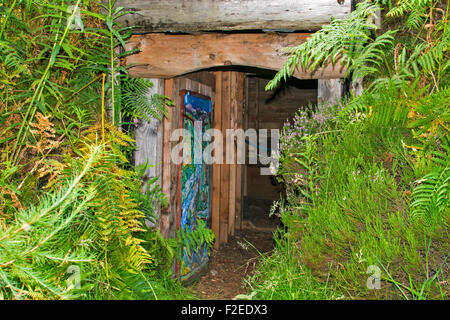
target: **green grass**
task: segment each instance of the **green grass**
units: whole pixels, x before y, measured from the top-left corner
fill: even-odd
[[[254,274],[245,280],[250,292],[249,297],[266,300],[320,300],[339,299],[343,297],[335,285],[327,281],[323,282],[319,279],[313,276],[309,268],[302,264],[301,253],[295,242],[282,240],[281,238],[277,238],[276,245],[272,255],[268,256],[261,255],[261,257]]]
[[[316,182],[307,205],[303,194],[296,192],[288,192],[286,202],[282,209],[282,218],[289,231],[279,240],[272,256],[263,258],[254,277],[247,279],[255,299],[336,299],[340,298],[361,299],[448,299],[446,283],[448,275],[447,257],[449,250],[448,232],[449,208],[445,206],[432,221],[411,215],[409,205],[414,181],[421,177],[415,174],[416,168],[411,165],[411,156],[401,143],[405,138],[405,130],[390,131],[387,135],[381,131],[370,121],[356,121],[338,125],[310,142],[317,154],[309,156],[317,159],[306,176]],[[292,151],[282,159],[282,175],[302,174],[295,163],[285,158],[292,156]],[[380,289],[370,289],[367,284],[375,269],[380,271]],[[429,170],[432,166],[422,168],[420,172]],[[299,185],[290,185],[292,191]],[[295,147],[297,157],[300,150]]]

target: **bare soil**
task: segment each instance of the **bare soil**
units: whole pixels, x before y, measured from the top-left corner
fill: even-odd
[[[245,286],[244,279],[253,273],[255,265],[262,254],[270,254],[273,248],[273,230],[275,230],[278,223],[276,219],[271,219],[265,216],[247,218],[243,223],[243,230],[237,231],[234,237],[230,238],[228,243],[224,244],[219,250],[213,250],[209,264],[209,268],[207,274],[199,279],[199,280],[193,287],[195,294],[201,298],[209,300],[225,300],[232,299],[239,294],[248,294],[248,290]]]

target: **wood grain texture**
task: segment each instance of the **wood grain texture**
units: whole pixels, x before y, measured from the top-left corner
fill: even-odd
[[[302,30],[319,30],[323,24],[330,23],[332,16],[336,19],[347,18],[351,10],[351,0],[344,0],[341,5],[337,0],[249,0],[241,1],[227,0],[116,0],[116,7],[122,7],[135,13],[122,16],[119,20],[122,26],[141,26],[135,31],[140,33],[149,32],[190,32],[224,30],[259,30],[263,29]]]
[[[235,217],[235,230],[242,230],[242,211],[243,207],[242,205],[243,183],[243,167],[242,163],[237,165],[236,182],[236,200]],[[239,72],[237,82],[237,88],[236,97],[237,101],[236,122],[236,128],[241,129],[243,128],[243,118],[244,96],[244,74]]]
[[[233,149],[233,157],[229,160],[231,160],[229,167],[230,172],[229,187],[229,214],[228,233],[230,236],[234,236],[235,228],[236,206],[236,177],[237,173],[236,158],[236,153],[237,149],[236,142],[233,138],[229,147]],[[232,72],[230,82],[230,129],[237,129],[236,117],[237,119],[237,110],[238,74],[237,72]]]
[[[169,78],[208,68],[234,65],[268,69],[276,71],[280,70],[288,57],[282,52],[283,48],[296,46],[304,42],[310,34],[306,33],[276,34],[261,33],[239,34],[212,33],[193,35],[159,34],[134,35],[127,44],[127,50],[140,49],[139,53],[126,57],[126,63],[136,65],[130,69],[130,75],[137,77],[156,78]],[[344,78],[345,71],[338,63],[334,66],[329,64],[324,68],[313,73],[306,71],[297,71],[294,76],[301,79],[319,79]]]
[[[339,101],[342,97],[343,91],[344,79],[328,79],[326,80],[319,80],[318,85],[318,104],[321,105],[327,104],[332,105]]]
[[[177,164],[173,161],[171,161],[170,166],[171,175],[170,184],[170,194],[169,201],[171,221],[170,230],[170,234],[174,235],[180,223],[178,219],[178,194],[179,168]],[[180,98],[179,91],[186,88],[186,79],[181,78],[174,79],[172,99],[174,103],[173,112],[171,122],[171,130],[170,135],[172,135],[173,131],[180,128],[180,116],[181,118],[180,109]],[[172,155],[174,148],[180,141],[179,137],[173,137],[175,139],[171,140],[169,144],[171,149],[171,160],[173,160],[172,157],[176,157],[178,155]],[[179,156],[181,159],[181,151]]]
[[[220,240],[221,236],[220,231],[220,197],[221,183],[221,164],[217,163],[220,162],[215,158],[213,165],[213,180],[212,203],[212,231],[216,234],[216,239],[214,245],[215,249],[219,249],[221,241]],[[214,128],[221,128],[222,126],[221,122],[222,118],[222,72],[215,72],[216,80],[216,97],[214,107]],[[219,151],[222,154],[219,148],[220,143],[214,137],[215,148],[214,146],[215,152],[214,157],[218,156],[215,151]]]
[[[143,179],[142,192],[145,193],[147,186],[147,181],[158,176],[157,184],[161,184],[162,160],[162,149],[163,143],[162,138],[163,134],[162,121],[152,118],[150,122],[140,119],[138,123],[138,126],[135,131],[136,149],[134,154],[135,162],[135,166],[148,164],[150,167],[145,172]],[[155,93],[164,95],[164,81],[160,79],[149,79],[155,85],[149,90],[148,99],[151,99],[151,95],[155,94]],[[153,204],[155,211],[157,224],[159,222],[160,210],[160,206],[157,202]],[[154,226],[152,222],[145,220],[150,226]]]
[[[162,190],[168,199],[170,200],[171,167],[171,148],[170,137],[172,129],[171,123],[173,116],[174,111],[172,107],[168,107],[168,117],[163,119],[163,142],[162,159],[163,163],[162,168]],[[169,203],[169,207],[163,209],[161,213],[160,220],[160,230],[162,234],[166,238],[170,236],[171,217],[170,212],[170,201]],[[166,96],[171,97],[173,96],[173,86],[174,80],[166,80],[164,84],[165,89],[164,90]]]
[[[186,78],[192,80],[200,84],[200,91],[202,89],[201,88],[205,88],[209,87],[214,93],[216,90],[216,77],[214,72],[202,71],[203,72],[198,72],[190,73],[183,76]],[[206,86],[201,86],[201,84],[203,84]]]
[[[229,207],[229,190],[230,166],[226,162],[226,135],[224,134],[231,124],[230,119],[231,95],[231,72],[227,71],[222,73],[222,118],[221,129],[223,136],[223,158],[224,162],[221,166],[221,188],[220,195],[221,193],[220,206],[220,240],[222,244],[228,242]]]
[[[244,82],[245,80],[245,94],[244,101],[245,101],[243,113],[243,128],[245,131],[249,128],[251,128],[249,120],[250,108],[250,104],[251,100],[249,95],[250,79],[246,76]],[[243,174],[243,190],[242,195],[243,193],[243,199],[247,196],[248,192],[247,173],[247,165],[244,165]],[[246,143],[245,148],[245,154],[248,154],[248,146]]]

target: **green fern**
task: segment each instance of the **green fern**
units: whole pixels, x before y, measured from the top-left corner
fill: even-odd
[[[181,227],[177,232],[177,252],[180,259],[184,249],[188,255],[192,255],[195,251],[199,250],[202,246],[206,245],[208,255],[214,243],[215,236],[214,232],[210,229],[206,227],[206,222],[202,220],[197,220],[197,227],[193,230],[190,231]]]
[[[2,151],[0,155],[0,299],[153,299],[158,297],[152,285],[170,279],[173,251],[169,244],[157,231],[145,228],[144,218],[154,218],[153,203],[160,203],[164,206],[168,202],[155,180],[150,182],[147,196],[141,194],[141,177],[137,171],[124,169],[131,167],[125,154],[134,148],[132,137],[117,128],[120,124],[120,117],[129,114],[149,120],[154,117],[161,119],[165,113],[166,97],[148,95],[151,84],[147,81],[127,77],[127,67],[120,64],[120,59],[134,51],[119,52],[131,34],[131,28],[122,28],[116,19],[126,13],[123,9],[114,7],[115,1],[78,0],[71,3],[62,1],[5,0],[0,3],[0,147]],[[77,267],[80,271],[81,288],[67,288],[68,267]],[[82,30],[67,28],[76,11],[67,7],[75,3],[81,8]],[[34,127],[38,112],[47,120],[42,126],[52,131],[48,138],[37,134]],[[33,151],[41,144],[52,145],[47,153]],[[92,149],[98,147],[98,156],[91,162]],[[83,172],[88,162],[89,170]]]
[[[439,151],[435,151],[431,152],[433,165],[431,172],[415,182],[416,185],[412,193],[411,208],[411,212],[414,217],[421,217],[427,222],[435,224],[441,222],[443,217],[450,213],[450,141],[447,135],[443,135],[440,140]]]
[[[394,8],[391,9],[387,14],[388,17],[399,17],[408,14],[406,20],[406,24],[409,29],[418,29],[423,25],[427,18],[430,8],[432,8],[440,1],[432,0],[399,0]]]
[[[92,148],[83,168],[78,175],[57,192],[43,197],[38,206],[33,206],[26,210],[19,211],[14,222],[6,226],[1,223],[0,233],[0,294],[7,297],[13,297],[17,299],[33,298],[33,292],[41,292],[45,298],[73,298],[75,293],[66,291],[65,283],[61,283],[54,277],[55,271],[59,273],[63,270],[62,265],[70,263],[90,262],[93,258],[85,252],[67,248],[70,242],[61,243],[62,235],[68,233],[74,221],[79,220],[82,212],[88,208],[88,204],[95,196],[92,189],[83,191],[81,181],[90,170],[101,154],[103,148],[99,146]]]
[[[330,25],[325,25],[322,29],[311,36],[302,44],[296,47],[285,49],[285,53],[289,54],[287,61],[283,67],[269,83],[266,87],[267,91],[275,88],[280,81],[285,80],[294,73],[297,68],[305,70],[313,71],[330,63],[335,64],[339,61],[343,65],[347,68],[347,74],[354,73],[354,77],[363,77],[377,72],[380,66],[384,61],[384,49],[393,45],[395,31],[388,31],[377,38],[373,39],[371,33],[376,27],[369,18],[375,16],[380,9],[379,5],[365,1],[358,5],[356,10],[351,13],[348,19],[342,20],[333,20]]]
[[[444,133],[450,131],[447,126],[450,121],[450,86],[441,90],[425,96],[422,98],[416,100],[417,102],[414,108],[414,114],[408,126],[413,129],[414,136],[418,139],[421,140],[431,135],[435,135],[441,132]]]
[[[127,75],[121,77],[121,82],[122,110],[124,115],[136,118],[142,118],[149,122],[154,118],[160,120],[165,116],[167,116],[167,105],[171,105],[169,102],[169,98],[165,96],[157,94],[150,94],[150,90],[153,86],[152,82],[146,79],[140,78],[132,78]]]
[[[434,170],[416,182],[417,186],[413,189],[411,208],[412,215],[415,217],[421,216],[425,221],[436,223],[441,223],[445,211],[448,216],[450,208],[450,166],[443,168]],[[450,158],[447,159],[450,164]]]

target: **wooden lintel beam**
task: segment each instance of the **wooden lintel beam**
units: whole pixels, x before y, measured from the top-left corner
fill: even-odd
[[[125,0],[116,0],[115,7],[122,7],[133,13],[122,16],[118,20],[122,26],[139,26],[138,32],[175,32],[224,31],[273,29],[280,30],[319,30],[322,25],[330,23],[332,18],[341,19],[348,17],[351,11],[351,0],[247,0],[243,1],[229,0]],[[104,4],[109,1],[103,0]]]
[[[276,71],[280,70],[286,61],[287,57],[282,51],[283,48],[296,46],[304,42],[311,35],[307,33],[292,33],[288,34],[268,33],[233,34],[211,33],[192,35],[174,35],[157,33],[157,34],[134,35],[127,45],[127,49],[141,49],[139,53],[126,57],[127,63],[136,65],[130,69],[130,75],[137,77],[152,78],[169,78],[208,68],[227,66],[244,66],[272,70]],[[301,79],[327,79],[344,78],[345,70],[338,63],[334,66],[330,64],[314,73],[303,71],[296,72],[294,76]]]

